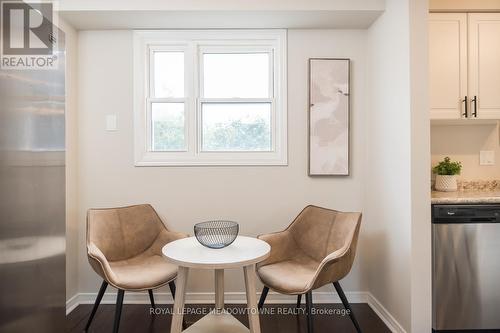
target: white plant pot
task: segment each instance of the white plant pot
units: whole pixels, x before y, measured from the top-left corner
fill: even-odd
[[[454,175],[438,175],[436,176],[435,185],[435,189],[438,191],[448,192],[457,191],[458,186],[457,185],[457,177]]]

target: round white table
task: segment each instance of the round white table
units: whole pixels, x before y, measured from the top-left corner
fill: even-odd
[[[257,304],[257,297],[255,287],[255,264],[267,258],[270,252],[270,246],[265,241],[250,237],[238,236],[232,244],[222,249],[210,249],[200,244],[194,236],[174,241],[164,246],[162,252],[166,259],[179,266],[177,278],[176,289],[171,328],[171,333],[180,333],[182,329],[186,286],[189,268],[206,269],[215,269],[215,310],[189,327],[185,332],[194,333],[249,333],[260,333],[260,328]],[[243,267],[245,281],[249,322],[249,330],[229,313],[224,310],[224,269],[235,268]]]

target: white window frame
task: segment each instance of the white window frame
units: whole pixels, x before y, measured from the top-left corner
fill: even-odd
[[[270,30],[230,30],[134,31],[134,158],[136,166],[174,166],[219,165],[287,165],[287,127],[286,30],[274,29]],[[201,104],[216,101],[229,102],[271,102],[271,151],[202,151],[201,122]],[[201,71],[203,58],[202,54],[216,51],[230,53],[245,50],[251,52],[268,53],[272,55],[270,66],[272,84],[270,84],[271,98],[229,99],[221,99],[203,98]],[[151,102],[177,102],[185,102],[185,133],[186,151],[151,151],[151,137]],[[159,50],[183,51],[185,56],[185,98],[152,98],[154,87],[150,84],[154,70],[151,59],[153,52]]]

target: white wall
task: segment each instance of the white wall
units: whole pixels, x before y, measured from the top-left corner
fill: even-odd
[[[78,164],[77,135],[78,131],[77,120],[77,77],[75,74],[77,70],[78,56],[77,52],[78,34],[71,26],[66,23],[63,19],[59,18],[59,23],[60,29],[64,31],[65,35],[66,59],[66,78],[65,82],[66,96],[65,121],[66,131],[66,234],[66,300],[70,299],[78,290],[78,196]]]
[[[408,1],[396,0],[387,0],[386,11],[369,29],[368,41],[369,47],[367,54],[369,73],[368,85],[371,93],[368,104],[366,127],[366,138],[365,175],[366,189],[364,199],[364,206],[367,241],[365,245],[369,250],[362,253],[361,262],[362,272],[367,281],[368,289],[386,308],[403,327],[406,331],[410,331],[411,323],[411,267],[410,263],[411,251],[411,204],[410,200],[411,172],[410,92],[409,51],[409,12]]]
[[[128,31],[84,31],[79,34],[78,106],[79,216],[79,292],[97,292],[99,279],[87,263],[85,244],[85,213],[88,208],[116,206],[145,202],[153,204],[170,228],[191,233],[193,224],[203,220],[223,217],[239,221],[242,235],[254,235],[283,229],[304,206],[311,203],[341,210],[362,211],[365,142],[366,116],[374,110],[366,104],[367,92],[365,62],[367,58],[366,31],[290,30],[288,34],[288,101],[289,165],[285,167],[133,167],[133,102],[132,33]],[[352,108],[351,137],[352,177],[311,178],[307,176],[307,61],[308,57],[347,57],[352,59]],[[211,292],[213,288],[212,272],[200,272],[191,276],[188,287],[190,292]],[[367,225],[379,223],[373,218],[363,222],[360,243],[360,257],[364,248],[380,240],[381,230]],[[344,283],[345,290],[366,291],[362,277],[368,268],[360,268],[359,259]],[[227,274],[226,291],[243,291],[242,272],[235,271]],[[118,114],[118,132],[104,131],[105,114]],[[409,158],[406,153],[401,158]]]
[[[430,162],[430,126],[429,111],[428,44],[428,0],[410,0],[410,58],[411,130],[411,254],[411,332],[430,332],[432,319],[432,295],[431,284],[432,280],[431,259],[431,207],[429,182],[430,184],[430,175],[427,168]]]
[[[368,84],[370,88],[369,109],[367,115],[365,172],[366,186],[363,205],[366,224],[370,229],[365,232],[370,238],[365,245],[368,250],[362,253],[360,266],[368,289],[393,317],[396,331],[429,332],[431,328],[431,259],[429,175],[427,169],[430,160],[427,80],[427,2],[422,0],[387,0],[385,13],[373,24],[368,33]]]

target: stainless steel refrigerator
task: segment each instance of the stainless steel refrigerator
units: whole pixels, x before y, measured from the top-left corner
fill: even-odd
[[[0,332],[65,332],[65,105],[65,73],[64,34],[59,32],[58,50],[59,64],[57,70],[0,70]]]

